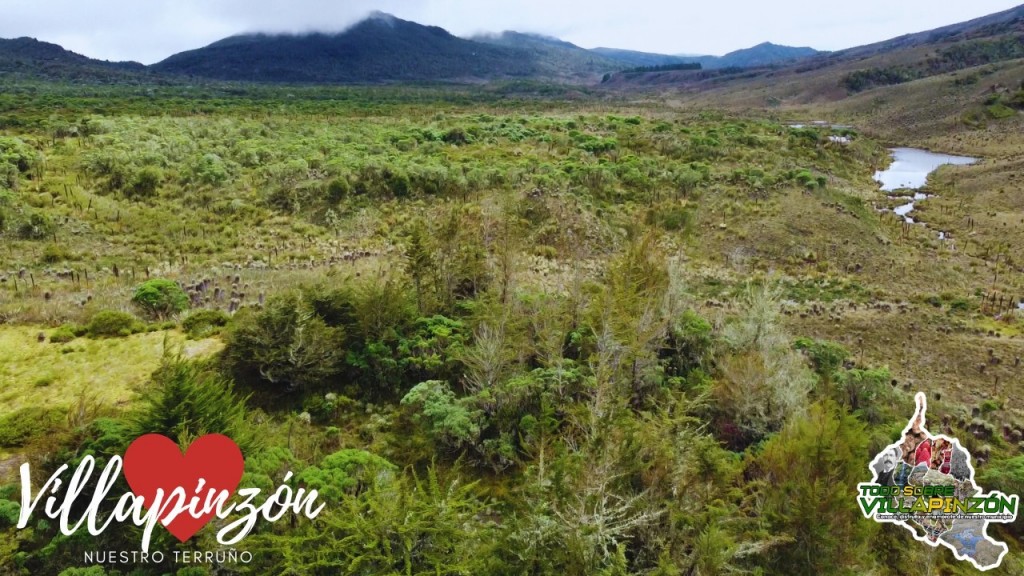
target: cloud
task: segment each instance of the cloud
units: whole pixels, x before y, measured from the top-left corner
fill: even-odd
[[[269,32],[340,31],[376,9],[425,24],[441,26],[458,35],[513,30],[541,33],[559,37],[586,47],[606,46],[669,53],[701,53],[720,54],[766,41],[826,49],[840,49],[966,20],[1013,7],[1016,0],[907,0],[897,3],[886,0],[867,0],[809,4],[799,0],[780,0],[755,3],[748,0],[720,0],[698,3],[637,0],[630,2],[603,0],[511,0],[503,1],[465,0],[294,0],[290,2],[264,0],[41,0],[30,2],[0,0],[0,37],[34,36],[95,58],[153,63],[179,51],[197,48],[233,34],[262,31]]]

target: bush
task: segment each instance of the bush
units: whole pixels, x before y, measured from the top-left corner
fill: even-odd
[[[953,300],[950,304],[950,310],[953,311],[964,312],[969,311],[971,307],[971,303],[967,299],[963,298],[958,298]]]
[[[167,358],[154,374],[151,385],[143,390],[141,406],[131,419],[131,435],[136,436],[148,433],[159,433],[176,440],[190,439],[206,434],[217,433],[226,435],[237,443],[244,453],[256,447],[257,443],[245,404],[246,399],[235,395],[232,382],[222,377],[215,371],[200,363],[186,361],[179,358]]]
[[[978,484],[989,491],[1000,491],[1008,495],[1017,494],[1024,494],[1024,456],[1018,456],[1012,458],[992,461],[986,465],[984,469],[979,471],[977,476]],[[1018,538],[1024,531],[1019,522],[1016,522],[1005,527]]]
[[[158,319],[163,319],[173,314],[185,311],[190,306],[188,297],[179,285],[173,281],[159,278],[146,281],[137,288],[131,301],[148,315]]]
[[[466,131],[460,127],[455,127],[445,133],[441,139],[448,144],[459,145],[469,144],[470,139]]]
[[[243,309],[236,317],[228,334],[225,360],[238,375],[282,386],[289,390],[321,385],[336,375],[344,357],[344,330],[339,327],[330,327],[295,293],[269,298],[263,310]]]
[[[321,496],[330,501],[339,501],[344,494],[354,494],[360,492],[360,488],[373,484],[383,474],[394,473],[398,468],[383,458],[369,452],[358,449],[343,449],[326,457],[319,466],[312,466],[303,471],[297,481],[304,483],[308,488],[318,490]]]
[[[761,474],[766,486],[762,514],[772,534],[786,537],[766,554],[767,565],[773,568],[772,573],[798,574],[836,574],[861,553],[871,531],[870,523],[865,523],[854,500],[842,491],[823,489],[825,485],[854,486],[864,475],[864,456],[867,452],[867,435],[863,424],[829,400],[811,407],[806,415],[793,416],[780,433],[776,434],[765,443],[752,468]]]
[[[120,337],[130,335],[142,327],[140,322],[132,315],[124,312],[105,310],[94,315],[87,326],[87,332],[90,337]]]
[[[51,243],[44,247],[42,258],[42,262],[50,264],[56,263],[68,260],[72,257],[71,253],[64,248],[56,244]]]
[[[682,315],[671,322],[665,344],[660,354],[662,358],[668,361],[669,374],[676,376],[683,376],[694,370],[705,366],[711,357],[714,343],[713,327],[708,321],[692,310],[687,310]]]
[[[328,184],[327,191],[327,196],[328,202],[333,205],[337,204],[348,196],[351,192],[351,186],[346,177],[339,177],[334,179]]]
[[[18,447],[22,446],[35,436],[53,433],[54,428],[60,423],[63,415],[61,409],[46,408],[39,406],[30,406],[18,410],[0,418],[0,447]]]
[[[17,228],[17,236],[22,239],[27,240],[38,240],[50,237],[54,229],[52,222],[43,214],[37,213],[33,213],[28,216],[28,219],[20,224]]]
[[[454,448],[458,448],[475,443],[481,434],[480,421],[483,415],[480,411],[471,408],[465,400],[458,399],[445,381],[428,381],[417,385],[401,401],[402,406],[412,406],[413,419],[424,424],[430,436],[439,443]]]
[[[187,333],[189,338],[196,339],[207,337],[219,332],[219,329],[227,325],[230,319],[226,313],[220,310],[200,310],[189,315],[182,323],[182,327]]]
[[[72,326],[68,325],[62,325],[52,332],[49,338],[51,343],[66,343],[74,340],[77,336]]]
[[[657,225],[669,232],[689,230],[694,220],[694,215],[690,207],[677,205],[675,206],[663,206],[649,211],[646,219],[648,224]]]
[[[849,356],[849,351],[839,344],[827,341],[821,341],[804,338],[799,338],[794,344],[794,348],[804,352],[811,363],[813,369],[823,380],[831,381],[835,373],[844,363]]]
[[[156,193],[158,188],[164,177],[163,173],[159,168],[151,166],[146,166],[136,172],[125,192],[126,196],[132,198],[140,198],[151,197]]]

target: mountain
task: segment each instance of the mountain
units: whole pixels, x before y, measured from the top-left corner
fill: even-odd
[[[727,68],[734,67],[745,68],[767,66],[791,62],[818,55],[822,53],[810,47],[793,47],[773,44],[769,42],[765,42],[752,47],[731,52],[721,57],[700,57],[695,60],[701,62],[704,68]]]
[[[474,36],[471,41],[514,49],[531,57],[541,75],[549,77],[572,77],[583,78],[620,69],[622,64],[616,60],[559,39],[547,36],[509,31],[499,34]]]
[[[467,81],[512,78],[583,81],[594,81],[603,74],[627,68],[699,61],[707,68],[760,65],[791,60],[818,52],[808,48],[791,48],[767,43],[720,57],[683,57],[610,49],[587,50],[568,42],[546,36],[509,31],[466,39],[457,37],[440,28],[403,20],[382,12],[375,12],[370,17],[339,33],[281,34],[249,34],[230,37],[200,49],[179,53],[151,67],[159,73],[233,81],[320,83],[447,81]]]
[[[1014,8],[982,17],[921,32],[908,34],[885,41],[838,51],[833,54],[838,58],[858,58],[924,45],[967,40],[996,36],[1001,34],[1024,31],[1024,4]]]
[[[676,64],[692,61],[695,57],[691,56],[687,57],[652,53],[612,48],[599,47],[591,50],[592,52],[630,67],[643,67],[660,66]]]
[[[735,66],[770,61],[771,57],[804,56],[785,65],[775,65],[771,68],[752,68],[740,71],[730,67],[720,75],[685,73],[615,74],[608,84],[618,88],[664,86],[683,88],[695,98],[703,98],[707,92],[709,100],[719,105],[757,106],[771,101],[774,106],[828,101],[834,102],[862,92],[946,76],[959,93],[961,87],[977,83],[993,70],[973,71],[978,66],[1021,68],[1024,73],[1024,55],[1024,5],[1012,9],[968,21],[901,36],[889,40],[833,52],[810,55],[810,49],[789,49],[767,44],[729,54],[721,58]],[[1009,85],[1017,85],[1021,80],[1008,72]],[[716,65],[702,61],[707,69]],[[933,82],[928,90],[936,90]]]
[[[593,52],[627,65],[629,68],[667,66],[685,63],[700,63],[703,69],[744,68],[778,65],[822,54],[822,53],[810,47],[789,47],[766,42],[752,47],[735,51],[722,56],[669,55],[608,48],[594,48]]]
[[[93,59],[67,50],[58,45],[25,37],[12,39],[0,39],[0,77],[9,80],[56,80],[68,82],[116,82],[135,81],[145,78],[147,71],[145,66],[136,62],[111,62]]]
[[[516,50],[474,42],[456,37],[439,27],[425,26],[381,13],[374,14],[344,31],[336,34],[315,33],[299,35],[250,34],[230,37],[199,49],[176,54],[152,66],[157,72],[235,81],[317,83],[339,83],[395,81],[464,80],[479,78],[531,76],[537,69],[532,60]]]

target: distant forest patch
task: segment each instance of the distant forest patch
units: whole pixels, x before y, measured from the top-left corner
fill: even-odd
[[[698,62],[688,62],[686,63],[682,63],[647,66],[643,66],[631,68],[623,71],[629,73],[661,72],[668,71],[691,70],[702,70],[702,64]]]
[[[878,67],[853,71],[842,78],[840,84],[850,92],[855,93],[881,86],[898,84],[926,77],[955,71],[991,63],[1024,57],[1024,36],[1009,36],[996,40],[982,40],[960,43],[940,51],[938,55],[911,66]]]

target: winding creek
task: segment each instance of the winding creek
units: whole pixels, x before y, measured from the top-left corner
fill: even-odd
[[[891,150],[894,162],[885,170],[876,172],[873,178],[881,184],[881,191],[892,192],[903,190],[916,191],[925,185],[930,174],[942,165],[969,165],[977,162],[978,158],[940,154],[913,148],[895,148]],[[911,224],[915,221],[908,215],[915,209],[915,203],[928,198],[924,193],[914,192],[912,196],[904,196],[907,202],[892,209],[896,214],[903,217]],[[945,236],[940,231],[940,238]],[[902,196],[891,196],[896,199]]]

